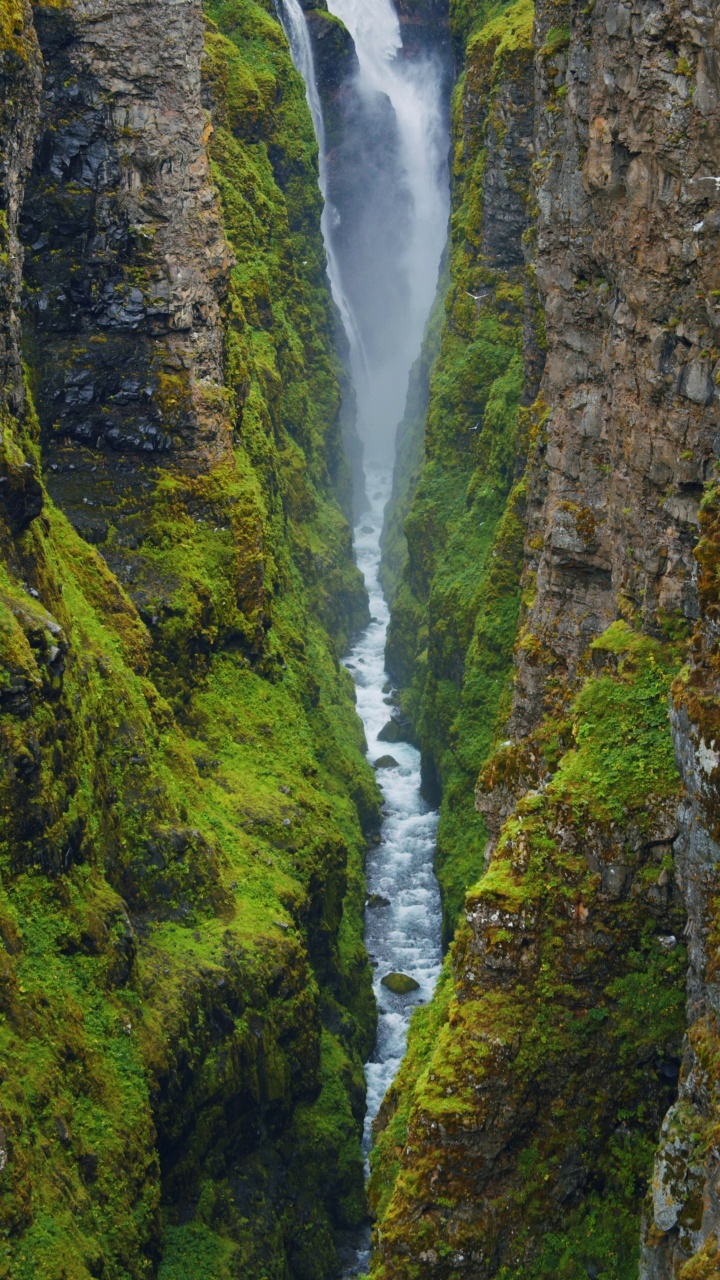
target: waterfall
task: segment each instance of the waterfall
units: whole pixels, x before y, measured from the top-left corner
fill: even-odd
[[[327,0],[330,13],[341,19],[353,38],[360,68],[352,86],[344,86],[342,143],[333,156],[330,191],[325,127],[309,30],[299,0],[276,0],[295,65],[304,78],[320,154],[320,185],[324,203],[322,227],[331,286],[350,344],[351,369],[357,400],[359,433],[364,445],[369,505],[355,531],[354,546],[369,594],[372,617],[345,662],[356,683],[358,711],[364,723],[370,759],[379,764],[384,803],[381,843],[369,852],[366,867],[369,902],[364,935],[375,974],[373,985],[380,1015],[376,1043],[366,1067],[367,1095],[364,1150],[369,1151],[372,1121],[399,1066],[413,1009],[431,998],[441,966],[441,903],[433,863],[438,814],[422,798],[419,751],[393,736],[393,756],[383,746],[389,704],[385,649],[389,612],[379,581],[380,541],[384,509],[390,492],[395,430],[403,415],[411,365],[419,354],[424,329],[435,294],[449,216],[448,121],[443,96],[443,68],[433,56],[403,57],[400,24],[391,0]],[[370,1258],[370,1236],[367,1224],[341,1247],[342,1273],[347,1280],[366,1271]],[[411,979],[410,990],[389,989],[382,979],[401,973]]]
[[[346,166],[359,168],[352,199],[347,204],[353,234],[336,234],[340,264],[366,355],[364,368],[353,368],[358,400],[358,427],[369,457],[391,463],[396,425],[403,416],[410,367],[420,351],[423,332],[437,287],[439,266],[447,235],[449,211],[449,124],[444,89],[444,69],[437,55],[406,56],[403,52],[400,24],[392,0],[327,0],[330,12],[342,20],[353,38],[359,62],[356,90],[362,105],[354,120],[347,118]],[[368,120],[385,112],[385,154],[376,142],[364,151],[362,141],[369,133]]]
[[[437,286],[439,264],[446,239],[449,211],[448,122],[443,90],[443,67],[431,54],[411,58],[403,55],[400,25],[392,0],[328,0],[329,11],[343,22],[353,38],[360,66],[356,81],[345,100],[344,142],[335,161],[333,181],[340,189],[329,192],[326,134],[309,29],[299,0],[277,0],[280,16],[290,44],[293,61],[303,77],[319,148],[320,186],[324,201],[322,224],[331,288],[349,341],[351,369],[357,397],[358,429],[367,457],[391,465],[396,427],[403,415],[409,371],[420,350],[423,332]]]
[[[311,39],[304,13],[298,0],[278,0],[279,17],[289,42],[293,63],[303,78],[318,147],[319,171],[319,184],[323,202],[321,226],[327,261],[327,268],[333,299],[338,309],[350,347],[352,367],[361,375],[365,367],[364,349],[360,333],[342,283],[341,272],[333,243],[332,226],[338,216],[328,197],[325,123],[317,83]]]

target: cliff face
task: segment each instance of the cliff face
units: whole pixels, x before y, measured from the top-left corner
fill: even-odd
[[[496,702],[495,750],[481,771],[476,800],[486,826],[475,832],[466,818],[456,842],[442,843],[469,797],[458,763],[489,753],[494,732],[486,714],[484,739],[473,738],[463,714],[426,716],[433,688],[460,687],[460,708],[490,697],[494,638],[481,630],[454,638],[455,670],[447,640],[473,591],[485,601],[483,558],[475,552],[457,589],[448,552],[447,500],[431,508],[424,494],[434,472],[433,384],[447,383],[442,351],[458,329],[451,309],[431,383],[423,464],[407,519],[408,567],[395,599],[389,658],[406,689],[401,695],[442,796],[439,871],[446,904],[465,906],[434,1005],[415,1016],[406,1062],[381,1112],[372,1188],[378,1211],[377,1276],[636,1276],[644,1195],[641,1275],[699,1277],[717,1273],[714,945],[716,841],[715,466],[717,348],[715,334],[715,170],[718,145],[715,14],[707,9],[597,4],[581,10],[538,4],[525,92],[532,94],[533,163],[525,219],[524,399],[518,436],[508,435],[515,477],[525,460],[522,592],[512,704]],[[482,264],[492,262],[493,237],[511,225],[512,199],[488,176],[479,210]],[[464,401],[444,413],[444,461],[457,450],[463,424]],[[474,51],[493,26],[479,9],[464,36],[468,84]],[[474,491],[498,493],[497,472],[482,458]],[[487,833],[486,868],[464,856]],[[687,654],[686,636],[697,621],[689,671],[672,683]],[[489,122],[482,136],[491,176],[495,136]],[[428,629],[413,655],[410,620]],[[472,547],[480,522],[469,522],[462,546]],[[676,766],[667,711],[671,687]],[[702,539],[695,555],[703,491]]]
[[[453,32],[468,50],[453,101],[453,213],[443,318],[441,296],[418,369],[407,422],[401,425],[399,465],[386,529],[384,579],[394,602],[387,646],[387,667],[401,686],[401,707],[422,742],[424,779],[430,795],[442,788],[446,797],[438,837],[437,867],[444,894],[446,938],[451,937],[465,888],[482,870],[486,833],[473,805],[473,784],[492,742],[494,724],[508,695],[519,596],[524,504],[517,412],[525,387],[522,351],[524,307],[522,234],[528,224],[527,201],[532,135],[532,9],[518,5],[477,32],[467,15],[454,13]],[[529,428],[530,415],[525,413],[519,429],[524,438]],[[418,476],[412,459],[422,452],[425,460]]]
[[[530,538],[542,536],[542,547],[525,572],[537,572],[537,598],[526,620],[529,640],[520,647],[514,724],[524,732],[542,714],[542,695],[552,671],[572,681],[579,657],[590,640],[622,611],[655,632],[667,616],[695,617],[698,611],[692,554],[702,487],[713,468],[714,413],[715,247],[713,166],[718,146],[713,26],[704,10],[681,17],[671,8],[593,12],[592,21],[561,28],[562,10],[538,9],[538,215],[536,276],[544,304],[548,349],[544,388],[552,406],[543,478],[534,486]],[[558,104],[556,79],[563,75],[566,99]]]
[[[0,21],[2,72],[0,244],[1,424],[0,931],[0,1273],[8,1278],[118,1276],[331,1276],[335,1269],[334,1231],[362,1218],[362,1059],[372,1041],[374,1012],[361,934],[363,833],[377,821],[376,789],[364,760],[351,683],[336,652],[367,609],[340,506],[349,496],[340,438],[340,377],[320,233],[316,154],[303,91],[275,16],[248,0],[213,5],[205,23],[198,3],[73,3],[4,6]]]

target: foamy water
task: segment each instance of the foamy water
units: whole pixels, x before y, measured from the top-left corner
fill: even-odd
[[[386,702],[389,679],[383,662],[389,612],[377,577],[380,558],[379,542],[384,508],[390,493],[391,476],[383,467],[367,467],[367,485],[370,510],[365,512],[354,534],[357,560],[365,578],[373,620],[357,641],[345,663],[355,679],[358,711],[365,727],[370,762],[389,754],[399,763],[397,768],[379,770],[377,775],[384,797],[381,843],[369,852],[366,867],[368,897],[374,893],[388,899],[390,905],[366,909],[365,941],[374,970],[374,989],[379,1009],[378,1031],[374,1052],[366,1065],[367,1107],[364,1136],[364,1152],[369,1152],[372,1123],[404,1055],[409,1020],[414,1007],[431,999],[441,968],[441,908],[439,890],[433,867],[438,814],[422,798],[420,788],[420,753],[408,743],[384,743],[377,738],[393,710]],[[382,985],[382,977],[391,972],[402,972],[419,982],[419,989],[401,997]],[[344,1277],[364,1272],[369,1262],[369,1240],[364,1239],[345,1262]]]
[[[344,244],[342,268],[349,268],[348,297],[362,343],[362,360],[350,335],[353,379],[357,395],[358,433],[372,456],[392,462],[396,426],[403,416],[410,368],[419,354],[425,325],[437,288],[439,264],[447,236],[449,209],[449,131],[442,62],[438,56],[402,57],[402,30],[393,0],[328,0],[329,11],[342,20],[352,37],[359,63],[356,90],[369,102],[381,100],[389,105],[398,144],[392,168],[377,169],[378,155],[372,155],[365,194],[357,193],[374,234],[361,236],[358,244]],[[396,279],[397,297],[391,298],[379,285],[377,269]],[[358,164],[364,164],[362,144],[358,138]],[[378,184],[386,193],[378,205]]]

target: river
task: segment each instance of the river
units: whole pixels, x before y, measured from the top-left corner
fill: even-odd
[[[334,163],[352,167],[353,195],[342,210],[332,205],[328,184],[325,126],[311,39],[300,0],[276,0],[295,64],[304,78],[320,154],[319,181],[325,204],[322,224],[331,290],[346,332],[357,408],[357,428],[364,447],[368,504],[354,533],[355,552],[368,592],[372,619],[345,660],[356,684],[358,713],[363,721],[371,763],[392,756],[376,773],[384,798],[380,843],[368,851],[365,941],[372,965],[379,1016],[375,1050],[366,1065],[367,1107],[363,1142],[366,1159],[370,1150],[372,1123],[402,1060],[412,1009],[431,999],[441,966],[441,903],[433,865],[438,814],[421,797],[420,753],[409,742],[385,743],[378,736],[392,715],[392,689],[384,664],[389,611],[379,583],[380,543],[384,512],[391,491],[395,429],[403,414],[411,365],[419,354],[423,332],[437,286],[439,263],[446,239],[449,213],[448,115],[442,63],[431,53],[405,58],[399,19],[392,0],[328,0],[329,11],[344,22],[352,37],[358,60],[356,77],[348,88],[344,146]],[[343,1278],[364,1274],[370,1262],[370,1231],[368,1227],[340,1244]],[[407,975],[418,985],[405,994],[396,994],[381,981],[391,973]]]
[[[369,851],[366,867],[368,903],[379,899],[388,904],[367,906],[364,938],[374,971],[374,989],[379,1011],[378,1030],[374,1051],[366,1065],[367,1103],[364,1138],[366,1157],[370,1147],[372,1123],[401,1062],[413,1007],[430,1000],[441,968],[441,903],[433,865],[438,813],[422,799],[420,783],[420,752],[407,742],[389,743],[377,740],[391,713],[389,679],[385,669],[385,644],[389,613],[378,579],[383,512],[390,493],[391,475],[382,464],[366,465],[369,506],[355,531],[356,557],[368,591],[372,620],[357,640],[345,662],[356,684],[357,708],[365,728],[370,762],[390,755],[398,764],[376,772],[384,797],[381,843]],[[362,1274],[369,1264],[369,1232],[349,1247],[343,1259],[344,1277]],[[407,995],[396,995],[381,983],[384,976],[395,971],[410,976],[420,985]]]

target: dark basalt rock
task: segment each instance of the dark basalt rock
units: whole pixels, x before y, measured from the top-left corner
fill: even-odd
[[[398,767],[398,761],[390,754],[379,757],[374,763],[374,768],[377,770],[390,769]]]
[[[322,98],[327,98],[338,92],[356,73],[359,65],[352,37],[340,20],[318,6],[314,6],[306,12],[306,18],[312,41],[318,86]]]
[[[13,466],[4,459],[0,459],[0,513],[14,534],[22,532],[42,511],[43,499],[42,489],[34,465],[26,461]]]
[[[401,726],[397,719],[391,718],[385,725],[378,734],[378,741],[393,743],[399,743],[405,739],[405,735]]]

